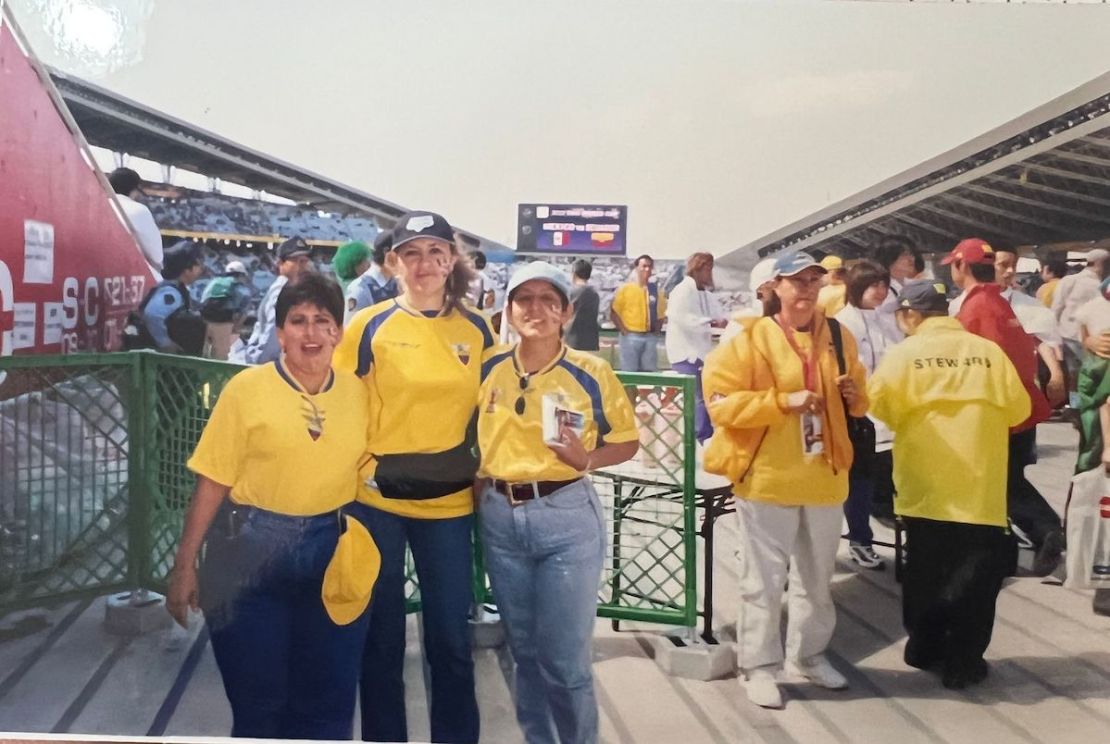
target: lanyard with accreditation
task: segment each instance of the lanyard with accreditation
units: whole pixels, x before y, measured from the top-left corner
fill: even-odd
[[[783,332],[786,339],[791,348],[798,357],[802,365],[804,382],[806,389],[812,392],[818,392],[818,367],[816,355],[816,343],[811,344],[810,354],[806,355],[802,350],[795,339],[794,330],[788,326],[777,313],[773,318]]]

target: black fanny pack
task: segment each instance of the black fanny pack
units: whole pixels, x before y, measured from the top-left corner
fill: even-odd
[[[476,415],[469,425],[463,442],[452,448],[438,453],[401,453],[375,456],[377,467],[374,477],[378,490],[385,499],[424,500],[439,498],[472,486],[479,467],[479,457],[476,444]]]

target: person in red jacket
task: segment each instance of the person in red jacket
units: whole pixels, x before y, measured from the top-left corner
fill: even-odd
[[[994,249],[979,237],[962,240],[941,263],[950,266],[953,282],[967,293],[957,318],[965,329],[998,344],[1011,360],[1032,402],[1032,412],[1026,420],[1012,429],[1010,434],[1007,496],[1010,520],[1033,542],[1036,553],[1032,570],[1039,576],[1048,576],[1057,567],[1064,544],[1064,537],[1060,517],[1024,475],[1025,467],[1035,461],[1035,443],[1036,425],[1050,417],[1050,404],[1036,384],[1037,360],[1036,340],[1025,332],[1010,305],[1001,295],[1001,287],[995,283]]]

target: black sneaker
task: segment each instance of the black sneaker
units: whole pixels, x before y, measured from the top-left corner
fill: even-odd
[[[952,689],[962,689],[979,683],[986,679],[989,673],[989,664],[981,658],[966,666],[950,667],[946,666],[942,678],[942,683],[945,688]]]
[[[853,562],[863,568],[874,570],[885,570],[885,564],[875,551],[871,545],[864,545],[852,542],[849,546],[849,556]]]
[[[1032,567],[1033,574],[1040,577],[1045,577],[1051,575],[1059,565],[1064,546],[1064,533],[1060,530],[1056,530],[1047,535],[1035,555]]]

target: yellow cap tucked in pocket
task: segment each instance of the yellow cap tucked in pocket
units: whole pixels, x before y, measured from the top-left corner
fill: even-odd
[[[349,624],[358,618],[367,608],[380,569],[381,557],[375,543],[362,523],[349,515],[345,515],[345,530],[338,540],[335,551],[325,571],[322,588],[322,599],[329,617],[338,625]]]

